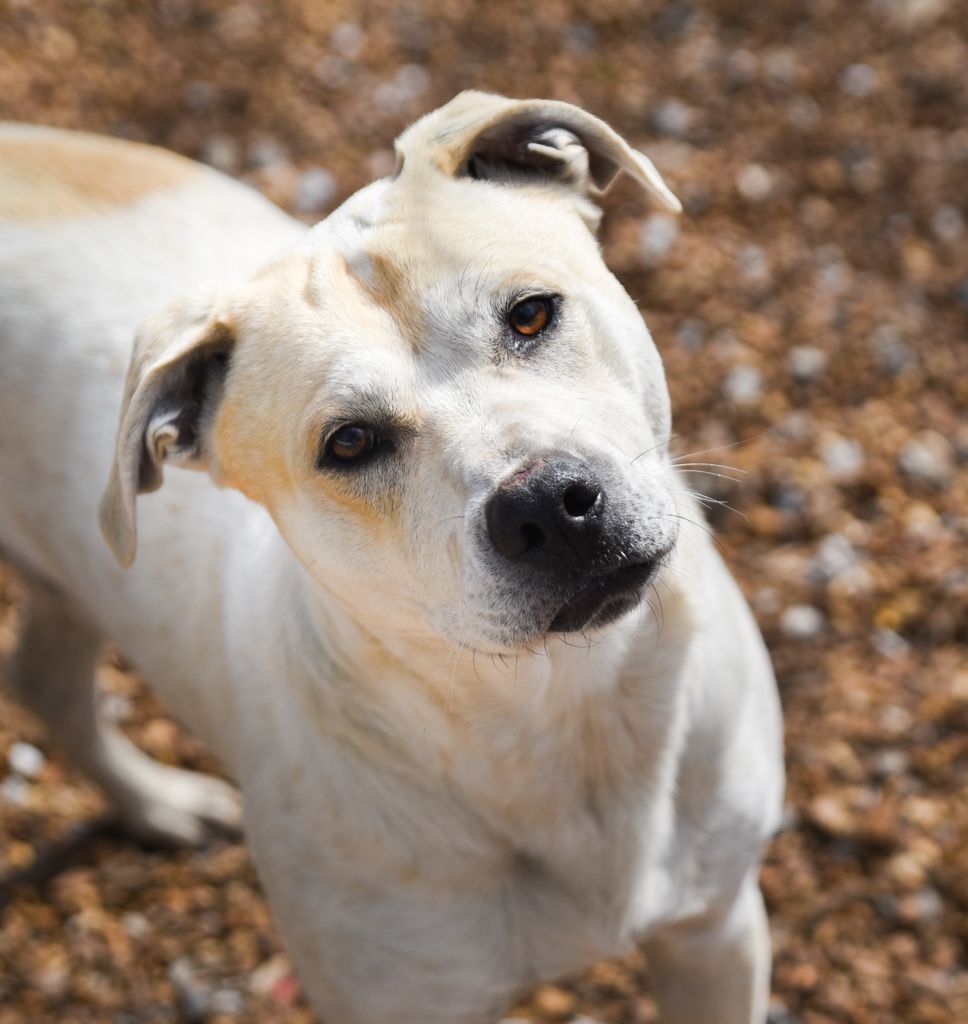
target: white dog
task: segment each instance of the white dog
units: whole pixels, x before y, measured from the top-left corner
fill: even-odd
[[[660,359],[634,304],[603,264],[594,234],[599,214],[591,200],[624,170],[668,209],[679,206],[651,164],[599,120],[568,104],[466,93],[419,121],[398,139],[396,173],[363,189],[311,231],[220,174],[151,147],[11,124],[0,135],[0,546],[26,576],[32,597],[15,674],[19,691],[68,754],[112,796],[128,825],[144,835],[191,842],[240,820],[235,792],[223,783],[153,763],[97,716],[92,674],[102,641],[115,640],[181,719],[209,743],[240,785],[248,838],[275,914],[306,991],[328,1024],[488,1024],[526,987],[643,942],[667,1024],[749,1024],[766,1018],[770,943],[755,871],[761,846],[777,824],[782,792],[780,725],[772,671],[749,610],[701,527],[667,453],[671,413]]]

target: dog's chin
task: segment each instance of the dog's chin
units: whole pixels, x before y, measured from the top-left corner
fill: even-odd
[[[460,647],[488,655],[516,655],[541,649],[542,642],[556,635],[581,632],[586,638],[592,633],[613,624],[639,607],[650,584],[654,580],[662,562],[662,555],[650,559],[599,572],[568,593],[559,591],[557,595],[544,595],[544,600],[535,600],[526,607],[520,607],[510,620],[506,619],[496,630],[489,629],[470,639],[466,630],[461,631]]]
[[[658,559],[623,566],[594,577],[566,601],[553,618],[548,628],[549,633],[585,632],[607,626],[636,608],[641,603],[647,586],[654,577],[658,567]]]

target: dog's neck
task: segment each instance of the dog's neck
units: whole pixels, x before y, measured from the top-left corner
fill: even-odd
[[[464,807],[486,806],[498,832],[536,827],[548,840],[568,821],[592,815],[593,830],[622,808],[638,805],[644,792],[667,770],[677,746],[684,696],[680,682],[695,626],[679,567],[670,565],[656,584],[663,604],[654,617],[647,604],[582,645],[572,637],[554,637],[516,656],[492,657],[461,648],[432,632],[377,633],[300,564],[266,517],[259,546],[250,544],[245,573],[231,588],[244,601],[248,581],[252,641],[232,652],[242,702],[238,743],[248,751],[240,770],[264,775],[271,760],[277,778],[315,777],[320,785],[341,764],[348,777],[367,777],[380,793],[399,785],[445,801],[461,794]],[[269,620],[280,632],[271,645],[259,631]]]

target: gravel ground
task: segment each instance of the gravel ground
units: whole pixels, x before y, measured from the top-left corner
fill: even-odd
[[[968,227],[968,5],[954,0],[803,0],[771,5],[734,0],[648,4],[625,0],[519,2],[343,3],[194,0],[0,0],[0,116],[112,133],[168,146],[244,178],[310,221],[390,165],[390,141],[404,124],[467,86],[571,100],[599,113],[651,154],[687,207],[679,222],[648,210],[626,184],[607,202],[606,255],[645,312],[666,361],[677,415],[678,451],[736,468],[698,480],[726,554],[753,605],[773,653],[785,706],[789,777],[787,822],[762,868],[775,943],[775,1024],[934,1024],[968,1020],[968,572],[964,558],[968,518]],[[301,1000],[244,848],[227,842],[173,855],[142,850],[103,827],[104,803],[50,748],[35,721],[0,697],[0,1024],[175,1022],[309,1024],[316,1019]],[[648,1022],[654,1020],[644,962],[632,957],[543,988],[513,1016],[536,1021]],[[170,721],[134,675],[110,659],[102,672],[109,710],[146,749],[167,762],[212,769],[201,747]],[[0,568],[0,654],[13,648],[17,625],[18,581]]]

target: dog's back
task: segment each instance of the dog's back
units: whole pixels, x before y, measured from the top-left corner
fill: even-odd
[[[249,189],[195,163],[153,147],[72,132],[18,124],[0,124],[0,479],[0,545],[13,559],[33,571],[65,584],[84,578],[70,566],[81,555],[110,563],[97,531],[96,501],[108,475],[122,384],[135,330],[141,321],[180,292],[209,279],[241,280],[304,229]]]
[[[97,503],[109,475],[125,371],[137,326],[176,295],[207,280],[240,281],[305,230],[253,191],[205,167],[153,147],[72,132],[18,124],[0,124],[0,552],[29,575],[71,596],[104,634],[125,642],[126,651],[165,689],[165,666],[157,663],[164,612],[150,583],[158,561],[182,558],[185,593],[167,595],[172,603],[182,603],[212,585],[223,529],[196,521],[192,530],[171,531],[180,507],[217,521],[243,500],[236,493],[214,491],[210,482],[195,474],[177,474],[172,486],[148,504],[143,529],[165,531],[134,573],[121,573],[98,532]],[[169,691],[165,697],[177,705],[178,695]],[[212,492],[195,501],[200,488]]]

